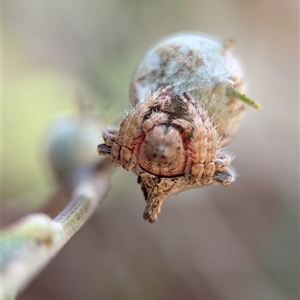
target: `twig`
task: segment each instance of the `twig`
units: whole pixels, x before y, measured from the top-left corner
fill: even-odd
[[[79,181],[72,195],[69,203],[53,220],[45,214],[33,214],[26,217],[15,224],[10,226],[1,232],[1,299],[11,299],[22,291],[35,277],[52,259],[67,242],[86,222],[95,210],[101,200],[103,200],[109,190],[112,171],[111,163],[105,160],[100,164],[95,166],[84,174],[83,178]]]

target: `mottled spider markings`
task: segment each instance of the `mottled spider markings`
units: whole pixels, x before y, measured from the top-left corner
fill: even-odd
[[[188,188],[204,186],[213,182],[224,185],[229,185],[234,179],[234,172],[230,166],[233,157],[224,152],[222,147],[230,141],[240,121],[245,107],[245,103],[258,108],[256,103],[243,94],[243,81],[240,68],[238,63],[231,54],[231,48],[226,44],[195,34],[186,34],[172,37],[164,41],[149,51],[138,67],[132,81],[131,90],[131,101],[134,106],[130,112],[124,117],[119,129],[106,129],[103,133],[104,144],[98,145],[98,153],[110,157],[115,166],[122,166],[126,171],[133,170],[138,174],[138,182],[141,186],[146,202],[146,209],[144,213],[144,218],[151,222],[155,221],[160,212],[162,203],[168,196]]]
[[[98,146],[98,154],[110,156],[116,166],[120,165],[127,170],[135,169],[139,175],[138,182],[141,186],[147,203],[144,217],[151,222],[155,221],[160,211],[163,200],[173,193],[189,187],[206,185],[214,181],[226,185],[233,181],[234,177],[233,172],[226,169],[230,164],[231,158],[220,151],[220,143],[218,139],[217,130],[204,110],[200,110],[194,99],[187,94],[180,95],[174,94],[172,86],[159,90],[146,100],[138,104],[123,120],[118,131],[114,129],[107,129],[103,133],[105,143]],[[215,181],[215,172],[221,173]]]

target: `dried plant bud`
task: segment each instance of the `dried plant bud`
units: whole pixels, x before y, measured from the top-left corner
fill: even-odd
[[[137,69],[133,78],[131,86],[131,101],[133,106],[142,101],[159,89],[168,86],[173,86],[175,93],[180,94],[187,93],[193,97],[200,106],[208,112],[209,117],[213,119],[214,124],[218,126],[218,131],[224,145],[228,143],[234,134],[241,120],[246,103],[256,108],[260,106],[244,94],[244,82],[242,72],[239,63],[232,54],[232,40],[221,43],[219,41],[197,34],[182,34],[172,36],[154,46],[146,55],[142,60]]]
[[[144,58],[137,69],[131,85],[131,101],[134,107],[123,120],[119,129],[108,129],[103,132],[103,138],[105,143],[98,146],[98,154],[110,157],[115,166],[121,165],[125,170],[134,170],[138,175],[138,182],[141,186],[147,204],[144,216],[149,222],[154,222],[160,212],[162,203],[168,196],[189,188],[205,186],[213,182],[224,185],[230,184],[234,179],[235,175],[230,166],[232,157],[224,152],[222,147],[230,141],[241,119],[246,103],[254,107],[260,108],[255,102],[243,94],[244,85],[239,65],[231,53],[231,46],[199,35],[188,34],[171,37],[154,47]]]

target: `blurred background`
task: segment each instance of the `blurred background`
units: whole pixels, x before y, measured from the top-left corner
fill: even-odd
[[[177,31],[192,30],[214,35],[222,39],[233,38],[236,42],[235,51],[243,62],[249,95],[263,105],[262,113],[249,108],[238,134],[227,150],[235,155],[234,166],[239,176],[231,187],[211,186],[186,192],[170,198],[164,203],[161,215],[155,224],[146,223],[142,217],[145,203],[134,174],[118,169],[114,176],[110,193],[92,218],[71,240],[51,263],[22,294],[18,299],[134,299],[277,300],[293,300],[299,297],[299,28],[299,4],[297,0],[171,0],[159,1],[123,0],[78,1],[2,0],[3,41],[2,50],[3,75],[2,90],[2,221],[4,225],[46,205],[47,200],[56,190],[56,181],[47,159],[49,133],[58,119],[63,121],[54,131],[57,135],[69,122],[65,121],[76,112],[76,95],[81,94],[104,125],[117,125],[129,105],[128,92],[130,80],[135,68],[145,52],[156,40]],[[101,125],[90,148],[80,149],[81,155],[96,158],[96,147],[101,137]]]

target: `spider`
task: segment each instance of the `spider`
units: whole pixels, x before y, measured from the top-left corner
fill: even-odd
[[[122,166],[126,171],[133,170],[138,174],[138,182],[141,186],[145,199],[147,203],[144,218],[151,222],[155,221],[161,209],[161,204],[167,197],[184,189],[208,185],[213,182],[224,185],[230,184],[234,179],[234,171],[229,167],[233,158],[222,150],[218,132],[208,115],[188,93],[176,94],[171,86],[159,90],[132,109],[122,121],[119,129],[107,129],[103,131],[104,144],[98,145],[98,154],[110,157],[115,166]]]

